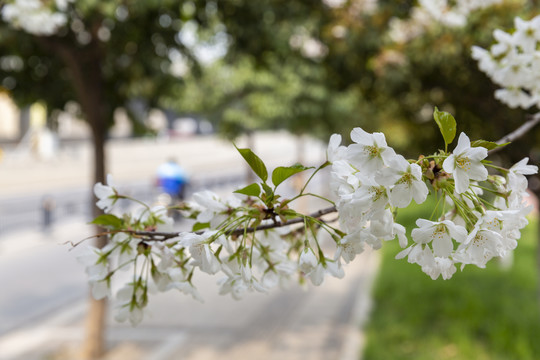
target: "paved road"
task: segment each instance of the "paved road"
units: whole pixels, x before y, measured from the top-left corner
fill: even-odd
[[[361,341],[360,324],[369,311],[369,294],[378,259],[375,253],[365,253],[346,268],[346,277],[341,280],[327,277],[322,286],[273,291],[269,294],[251,294],[241,301],[217,295],[216,277],[201,275],[196,284],[205,300],[204,305],[176,292],[152,296],[146,318],[139,327],[133,328],[110,319],[107,337],[110,360],[165,359],[207,360],[222,359],[357,359]],[[87,291],[83,268],[73,260],[76,252],[68,252],[68,247],[58,244],[78,237],[89,229],[75,222],[55,229],[49,236],[30,231],[20,233],[20,237],[12,236],[1,244],[0,280],[4,285],[0,297],[0,316],[3,320],[0,336],[0,360],[26,360],[50,358],[61,359],[76,359],[77,350],[84,333],[84,316]]]
[[[36,322],[51,313],[56,312],[76,301],[86,297],[87,289],[84,271],[75,258],[77,250],[70,252],[70,247],[60,244],[65,241],[81,239],[90,234],[91,228],[86,226],[80,218],[78,222],[64,223],[62,227],[58,227],[49,233],[45,233],[35,230],[22,230],[7,236],[0,244],[0,281],[2,288],[0,295],[0,336],[14,330]]]

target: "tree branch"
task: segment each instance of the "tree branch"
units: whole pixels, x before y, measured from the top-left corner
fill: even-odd
[[[328,208],[322,209],[306,216],[295,218],[285,222],[276,221],[275,223],[267,224],[255,227],[242,228],[238,228],[227,233],[228,236],[241,235],[245,233],[250,233],[258,231],[287,226],[303,222],[306,217],[317,218],[317,219],[327,214],[337,212],[336,206],[333,206]],[[181,232],[166,232],[144,231],[126,231],[126,232],[142,239],[145,241],[163,241],[178,237]],[[205,231],[199,231],[195,234],[201,234]]]
[[[497,144],[501,144],[514,141],[525,135],[529,131],[540,122],[540,112],[530,116],[528,121],[527,121],[515,130],[512,132],[506,135],[497,141],[496,142]],[[503,147],[498,147],[500,148],[493,149],[489,151],[489,154],[492,154],[501,150]]]

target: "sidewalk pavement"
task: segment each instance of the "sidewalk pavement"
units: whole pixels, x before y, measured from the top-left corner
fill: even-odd
[[[107,157],[107,173],[113,174],[116,184],[126,184],[134,181],[150,183],[154,183],[158,166],[171,158],[175,158],[188,173],[192,181],[226,175],[238,175],[247,173],[247,165],[232,143],[214,135],[167,139],[160,138],[150,139],[109,140],[106,147]],[[90,142],[79,142],[74,144],[67,145],[61,149],[54,159],[46,161],[35,158],[29,154],[6,151],[0,165],[0,199],[37,194],[44,194],[61,189],[86,188],[93,186],[93,152]],[[305,137],[301,139],[283,131],[258,132],[253,135],[254,151],[265,163],[269,169],[279,166],[289,166],[301,160],[305,165],[321,165],[325,159],[326,145],[317,140]],[[244,136],[236,141],[237,147],[245,147],[249,142]]]
[[[183,359],[192,360],[233,359],[277,359],[281,360],[306,359],[360,359],[363,341],[362,328],[370,309],[370,290],[379,262],[378,254],[366,251],[345,267],[346,275],[344,279],[326,278],[320,287],[307,286],[304,290],[295,285],[286,290],[279,289],[266,294],[251,294],[241,301],[218,295],[217,277],[203,276],[195,282],[206,303],[202,304],[182,294],[170,292],[151,296],[148,314],[138,327],[116,323],[109,314],[107,336],[107,360],[131,359]],[[84,334],[84,320],[87,297],[78,295],[73,301],[35,317],[33,321],[0,335],[0,360],[75,359]],[[56,226],[51,235],[28,230],[15,233],[0,242],[0,273],[7,270],[1,267],[11,262],[23,264],[35,254],[57,265],[57,273],[47,274],[47,264],[31,270],[44,273],[49,278],[40,281],[52,292],[65,290],[67,285],[57,286],[63,276],[71,275],[71,287],[77,292],[86,287],[83,267],[73,265],[77,250],[71,252],[59,244],[84,238],[91,229],[81,221]],[[35,296],[29,287],[27,298]],[[46,253],[53,248],[54,254]]]

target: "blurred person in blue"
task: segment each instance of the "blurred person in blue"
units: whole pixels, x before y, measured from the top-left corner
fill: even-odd
[[[168,161],[160,165],[157,170],[157,184],[163,192],[169,195],[173,201],[177,200],[180,201],[184,201],[186,189],[189,181],[188,175],[184,169],[180,166],[174,158],[170,158]]]

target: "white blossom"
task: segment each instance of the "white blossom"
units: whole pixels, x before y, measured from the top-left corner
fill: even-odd
[[[345,157],[346,153],[346,147],[341,145],[341,135],[337,134],[333,134],[330,138],[327,150],[327,157],[328,161],[333,162],[338,160],[342,160]]]
[[[211,249],[209,242],[209,238],[213,236],[214,232],[205,232],[204,234],[200,235],[193,233],[187,233],[182,236],[180,243],[184,246],[189,248],[190,255],[192,256],[194,266],[199,266],[202,271],[213,275],[219,271],[221,266],[219,260]]]
[[[312,249],[308,247],[306,247],[301,253],[299,259],[299,264],[298,266],[299,270],[307,274],[311,273],[316,267],[319,262]]]
[[[241,207],[241,202],[239,198],[234,197],[230,197],[226,199],[222,199],[219,195],[209,190],[193,193],[193,197],[195,208],[200,209],[200,213],[197,217],[197,221],[201,223],[205,223],[209,222],[211,228],[215,229],[224,221],[228,218],[229,214],[227,213],[229,209]]]
[[[94,193],[99,200],[96,204],[99,208],[104,210],[107,213],[111,211],[112,207],[118,199],[118,195],[116,189],[115,191],[112,175],[109,174],[107,177],[107,185],[103,185],[100,181],[94,185]]]
[[[115,316],[115,320],[119,322],[124,322],[128,319],[132,326],[138,325],[143,319],[144,315],[142,306],[144,293],[141,287],[133,283],[128,283],[117,292],[116,298],[119,303],[117,307],[118,311]]]
[[[357,168],[364,172],[373,172],[378,170],[388,163],[388,161],[396,155],[394,150],[387,146],[386,140],[384,134],[378,133],[369,134],[360,128],[354,128],[351,133],[351,139],[355,142],[347,147],[348,160]]]
[[[364,251],[365,237],[373,235],[367,234],[365,230],[361,230],[354,233],[351,233],[342,238],[337,245],[337,249],[335,255],[335,259],[341,258],[347,263],[353,261],[356,256]]]
[[[402,155],[397,155],[389,161],[389,166],[381,171],[377,177],[380,184],[386,186],[391,186],[389,193],[390,204],[397,207],[402,208],[407,207],[413,198],[417,204],[423,203],[427,197],[429,191],[425,183],[422,179],[422,170],[419,165],[409,163]]]
[[[514,108],[518,107],[527,109],[540,103],[540,77],[538,73],[540,66],[540,51],[538,45],[540,41],[540,15],[528,21],[516,17],[514,21],[515,31],[511,33],[498,29],[493,32],[493,36],[496,42],[491,47],[489,52],[476,46],[472,48],[473,58],[479,62],[479,68],[487,74],[493,82],[503,87],[495,91],[495,97],[510,107]]]
[[[463,133],[461,133],[458,140],[458,143],[454,151],[443,163],[443,169],[448,173],[452,174],[455,182],[455,189],[458,194],[465,192],[469,187],[470,180],[475,180],[482,181],[487,179],[488,172],[484,165],[480,161],[487,157],[487,150],[483,147],[472,147],[469,138]]]
[[[528,185],[528,181],[524,175],[532,175],[538,173],[538,167],[534,165],[527,165],[529,158],[527,157],[515,164],[510,168],[507,176],[508,178],[508,186],[512,191],[522,193],[526,191]]]
[[[483,268],[489,260],[495,256],[501,255],[500,249],[501,247],[502,237],[499,233],[476,226],[466,239],[458,248],[456,252],[455,258],[463,264],[473,264],[479,267]]]
[[[434,257],[433,262],[429,265],[426,264],[423,268],[423,271],[427,273],[435,281],[441,274],[444,280],[450,279],[456,271],[456,267],[454,263],[451,259],[443,257]]]
[[[413,229],[411,235],[414,241],[418,244],[431,244],[435,255],[439,257],[449,257],[453,249],[453,244],[452,239],[454,239],[458,242],[462,242],[466,239],[467,233],[465,228],[456,224],[449,220],[435,222],[423,219],[418,219],[416,222],[418,228]]]
[[[537,102],[537,98],[524,91],[518,87],[508,87],[510,88],[499,89],[494,92],[494,97],[507,105],[511,108],[529,108]]]
[[[16,0],[12,3],[5,4],[1,10],[3,20],[9,23],[16,28],[20,28],[31,34],[39,36],[49,36],[54,34],[67,23],[67,17],[65,13],[59,12],[54,12],[40,0]]]

